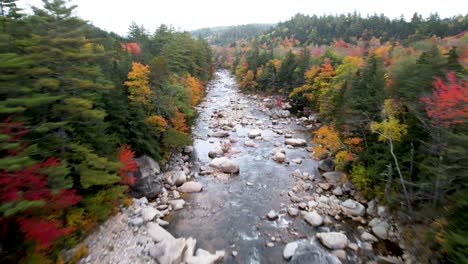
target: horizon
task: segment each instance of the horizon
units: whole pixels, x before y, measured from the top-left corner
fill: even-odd
[[[158,27],[163,24],[170,26],[178,30],[191,31],[207,28],[226,27],[254,24],[277,24],[288,20],[297,14],[301,14],[311,16],[344,15],[356,13],[363,17],[382,14],[390,19],[399,19],[402,15],[406,22],[410,20],[414,13],[418,13],[425,19],[432,14],[438,14],[441,19],[460,15],[465,16],[468,12],[461,12],[456,0],[446,0],[444,6],[440,6],[440,2],[433,0],[427,1],[423,4],[396,0],[390,4],[386,3],[375,5],[365,0],[357,0],[352,3],[340,0],[330,0],[325,3],[314,3],[304,0],[292,0],[286,5],[281,5],[274,1],[268,1],[262,0],[258,1],[238,0],[235,5],[228,5],[228,13],[224,4],[221,8],[220,1],[208,0],[193,1],[174,0],[169,3],[150,3],[144,0],[134,0],[132,6],[121,0],[103,0],[99,1],[83,0],[73,0],[69,3],[79,6],[75,11],[75,15],[102,29],[124,36],[128,35],[128,29],[132,22],[152,32]],[[42,0],[19,0],[18,5],[30,13],[30,6],[42,7]],[[110,5],[113,9],[103,15],[102,10],[107,10]],[[398,6],[405,6],[404,10]]]

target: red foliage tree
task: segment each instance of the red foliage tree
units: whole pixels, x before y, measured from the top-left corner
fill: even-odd
[[[77,203],[81,200],[81,196],[77,195],[75,190],[69,189],[54,191],[48,187],[48,175],[42,172],[45,168],[49,169],[60,164],[60,160],[52,157],[42,162],[37,162],[32,165],[17,169],[0,169],[0,197],[1,209],[0,224],[2,227],[2,233],[5,233],[7,224],[12,222],[16,223],[24,234],[26,239],[36,241],[38,249],[48,248],[59,237],[73,231],[73,227],[61,227],[62,222],[49,219],[51,215],[61,214],[64,209],[68,208]],[[2,134],[9,137],[4,141],[9,142],[18,142],[21,138],[21,136],[27,133],[27,129],[19,122],[11,122],[11,116],[1,124],[0,129]],[[19,147],[3,149],[8,154],[3,156],[3,159],[15,157],[21,154],[22,150],[26,149],[26,144],[21,144]]]
[[[132,42],[133,43],[129,43],[121,44],[122,48],[126,50],[130,53],[135,54],[133,55],[140,54],[141,52],[141,48],[138,43]]]
[[[426,111],[429,118],[431,118],[432,122],[439,123],[447,127],[451,124],[462,123],[464,119],[468,117],[468,82],[464,80],[458,80],[453,72],[449,72],[447,75],[448,82],[446,83],[440,78],[436,76],[434,83],[433,97],[422,97],[420,100],[426,103]]]
[[[132,148],[128,145],[125,145],[120,148],[118,155],[118,160],[122,163],[122,167],[119,168],[118,172],[119,174],[122,178],[122,183],[130,185],[135,183],[135,177],[129,175],[130,172],[135,172],[137,169],[137,163],[134,159],[135,155],[135,152],[130,149]]]

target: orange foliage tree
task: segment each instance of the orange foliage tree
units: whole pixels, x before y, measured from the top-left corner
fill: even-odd
[[[188,132],[189,128],[186,122],[184,114],[182,113],[177,109],[176,110],[173,117],[171,118],[170,119],[171,123],[176,130],[180,133],[186,135],[188,135]]]
[[[339,133],[336,130],[333,123],[329,125],[325,125],[321,126],[318,130],[314,132],[314,136],[312,141],[313,145],[313,157],[318,158],[324,154],[331,152],[332,154],[342,148],[342,143],[339,137]]]
[[[187,76],[184,80],[185,86],[190,98],[191,104],[193,106],[195,106],[200,101],[202,94],[202,90],[203,84],[198,80],[196,78],[189,74],[187,74]]]

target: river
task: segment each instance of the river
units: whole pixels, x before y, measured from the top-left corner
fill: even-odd
[[[227,71],[222,70],[217,72],[215,78],[207,88],[207,95],[199,107],[199,116],[193,129],[195,169],[208,164],[211,160],[208,156],[209,151],[227,139],[214,138],[207,136],[211,132],[219,130],[219,128],[211,128],[220,115],[225,122],[234,122],[234,128],[230,130],[231,150],[225,155],[240,164],[240,173],[227,178],[219,178],[211,176],[199,176],[196,180],[204,185],[203,192],[183,197],[188,201],[185,209],[177,212],[170,219],[171,224],[167,230],[177,237],[196,237],[199,246],[213,252],[217,250],[226,250],[225,263],[284,263],[282,254],[285,243],[307,237],[313,237],[314,233],[322,229],[329,230],[329,227],[313,228],[304,222],[301,217],[290,217],[287,213],[287,205],[291,204],[287,192],[295,186],[296,182],[291,173],[297,169],[310,174],[310,178],[318,177],[317,162],[311,158],[311,154],[304,147],[288,148],[284,145],[285,133],[294,138],[303,138],[309,142],[312,134],[309,129],[297,124],[296,119],[279,119],[273,126],[273,121],[266,112],[263,100],[255,96],[246,95],[240,92],[234,77]],[[271,158],[271,152],[275,147],[275,143],[286,150],[288,160],[301,159],[301,165],[294,162],[288,164],[275,162]],[[261,129],[261,139],[253,139],[256,147],[248,147],[243,144],[249,140],[248,133],[253,129]],[[265,217],[270,210],[275,210],[279,216],[278,220],[270,221]],[[232,251],[237,251],[237,256],[233,256]]]

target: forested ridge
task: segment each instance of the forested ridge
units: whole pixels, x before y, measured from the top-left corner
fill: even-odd
[[[101,30],[74,16],[75,7],[62,0],[44,0],[44,8],[34,7],[32,15],[26,15],[16,5],[17,0],[2,0],[0,27],[0,110],[1,115],[0,206],[1,239],[0,258],[2,263],[38,263],[63,262],[61,250],[75,245],[86,234],[118,208],[119,203],[126,203],[128,187],[134,180],[130,173],[136,169],[135,156],[148,155],[161,162],[166,161],[173,150],[190,144],[190,126],[196,115],[193,106],[197,104],[203,94],[205,85],[212,75],[212,52],[206,41],[192,38],[191,34],[162,25],[153,33],[135,24],[130,25],[127,38]],[[85,247],[69,260],[71,264],[83,255]]]
[[[465,238],[468,234],[466,219],[468,192],[466,175],[468,142],[466,121],[468,116],[467,60],[467,16],[441,19],[435,14],[424,20],[417,13],[410,22],[389,19],[383,16],[362,17],[354,14],[322,17],[298,15],[273,27],[270,31],[249,40],[240,39],[233,43],[215,46],[217,64],[231,70],[237,77],[241,88],[247,93],[264,93],[281,96],[282,100],[291,100],[298,114],[323,123],[313,134],[313,157],[319,160],[332,158],[337,169],[343,170],[359,190],[369,199],[377,198],[392,208],[395,215],[405,226],[403,238],[421,262],[464,263],[468,262],[468,252]]]

